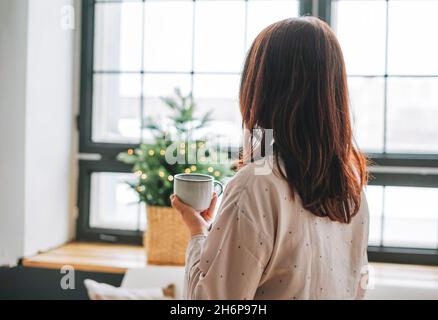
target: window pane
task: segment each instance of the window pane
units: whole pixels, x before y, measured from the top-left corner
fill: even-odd
[[[95,15],[94,58],[94,70],[112,70],[135,71],[141,70],[142,22],[142,3],[127,3],[102,3],[96,4]]]
[[[144,230],[146,222],[146,213],[144,205],[138,203],[138,195],[130,187],[126,182],[129,181],[133,182],[136,178],[133,174],[115,173],[93,173],[91,177],[91,192],[90,215],[90,227],[95,228],[115,229],[126,230]]]
[[[264,28],[277,21],[292,17],[298,16],[299,12],[299,5],[298,1],[276,0],[248,1],[248,19],[247,42],[247,49],[250,47],[255,38]]]
[[[194,80],[194,97],[198,106],[199,112],[203,113],[211,111],[213,121],[204,133],[213,133],[221,137],[229,138],[231,143],[236,145],[240,142],[241,130],[241,118],[238,100],[238,95],[240,76],[236,75],[195,75]]]
[[[147,1],[145,5],[145,69],[149,71],[192,71],[192,50],[193,20],[193,1]]]
[[[361,1],[339,1],[333,2],[333,26],[336,32],[342,48],[345,57],[348,74],[363,75],[383,75],[385,72],[385,57],[386,1],[377,1],[363,0]]]
[[[388,152],[401,152],[434,153],[438,152],[438,79],[430,78],[397,78],[388,80]]]
[[[244,42],[245,20],[245,1],[196,1],[195,44],[194,63],[196,71],[240,72],[243,64],[245,46]]]
[[[92,138],[94,142],[113,142],[138,143],[140,135],[140,116],[141,104],[140,100],[141,92],[141,75],[121,74],[122,75],[109,74],[97,74],[94,76],[93,101],[93,129]]]
[[[383,205],[383,187],[379,186],[368,186],[366,191],[367,199],[370,215],[369,240],[369,245],[379,246],[381,242],[381,228]]]
[[[351,103],[351,108],[353,123],[354,135],[359,147],[362,151],[379,153],[383,152],[384,138],[384,82],[383,78],[365,78],[355,77],[349,79],[349,91]]]
[[[145,96],[144,117],[151,117],[165,126],[168,121],[170,115],[172,111],[161,101],[160,97],[166,97],[173,96],[175,88],[179,88],[185,96],[191,92],[191,75],[185,75],[151,74],[146,74],[144,80],[144,92]],[[153,137],[148,130],[144,129],[143,132],[144,141],[150,141]]]
[[[436,248],[438,236],[438,207],[436,204],[438,197],[438,189],[426,188],[394,187],[385,187],[385,213],[383,242],[385,246],[415,247],[424,248]]]
[[[389,1],[389,49],[388,70],[390,74],[417,74],[415,75],[431,74],[438,75],[438,1],[424,1],[417,0],[413,1]]]

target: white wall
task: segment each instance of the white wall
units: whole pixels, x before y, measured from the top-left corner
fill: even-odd
[[[25,159],[26,182],[25,187],[27,196],[25,204],[25,255],[29,255],[41,250],[45,250],[67,240],[69,236],[70,186],[70,167],[73,120],[74,64],[74,31],[61,28],[61,8],[66,5],[72,5],[73,0],[29,0],[27,74],[26,134]]]
[[[26,74],[27,21],[27,0],[1,0],[0,5],[0,264],[11,264],[24,253],[24,170],[25,112],[26,96],[25,92]]]
[[[0,169],[0,251],[4,257],[0,257],[0,265],[62,244],[72,238],[74,217],[72,215],[75,173],[73,158],[76,140],[74,136],[74,114],[78,100],[77,78],[78,74],[78,28],[74,30],[61,28],[61,8],[66,5],[76,4],[76,0],[0,0],[0,29],[2,33],[0,55],[1,70],[0,77]]]

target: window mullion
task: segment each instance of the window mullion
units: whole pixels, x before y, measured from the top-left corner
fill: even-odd
[[[384,138],[383,145],[383,153],[386,154],[387,152],[387,145],[388,135],[387,133],[388,129],[388,125],[387,123],[388,119],[387,114],[388,116],[388,60],[389,54],[388,56],[389,34],[389,2],[390,1],[386,0],[386,13],[385,36],[385,56],[384,69],[385,67],[384,76],[384,109],[383,130]]]
[[[195,55],[196,27],[196,15],[197,3],[195,0],[193,3],[193,10],[192,15],[193,13],[192,22],[192,46],[191,75],[191,86],[190,91],[193,96],[194,84],[194,80],[195,60]]]
[[[140,100],[140,140],[139,138],[140,144],[144,142],[143,134],[144,122],[145,100],[144,84],[145,72],[144,57],[145,59],[145,25],[146,27],[145,20],[145,13],[146,7],[145,0],[142,0],[142,24],[141,39],[142,43],[141,48],[141,77]]]
[[[305,15],[312,15],[313,3],[313,1],[311,0],[300,0],[300,15],[304,16]]]
[[[331,0],[317,0],[318,5],[317,10],[318,8],[318,17],[322,19],[328,23],[330,26],[331,22]]]
[[[383,238],[384,240],[384,236],[385,218],[385,212],[386,198],[385,194],[386,192],[386,188],[387,187],[383,186],[382,195],[382,200],[381,198],[382,204],[381,218],[380,233],[380,246],[383,247],[384,245]]]

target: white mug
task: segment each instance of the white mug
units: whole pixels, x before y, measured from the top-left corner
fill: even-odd
[[[175,175],[174,184],[174,194],[183,202],[197,211],[201,212],[209,208],[213,193],[217,187],[216,191],[219,197],[223,192],[223,185],[219,182],[214,180],[212,176],[201,174],[189,173],[191,174],[181,174]]]

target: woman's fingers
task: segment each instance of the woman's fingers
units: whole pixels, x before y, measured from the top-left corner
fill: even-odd
[[[178,211],[182,214],[186,213],[187,212],[194,212],[195,210],[181,201],[176,195],[173,195],[170,197],[171,201],[172,207]]]
[[[192,236],[200,234],[207,234],[207,227],[208,229],[207,222],[198,214],[197,214],[195,210],[181,201],[177,196],[173,195],[170,197],[171,201],[172,207],[181,213],[182,219],[189,229]]]
[[[182,214],[186,220],[190,219],[189,216],[193,215],[195,220],[196,219],[201,219],[201,217],[206,222],[211,222],[213,219],[215,208],[218,200],[218,196],[217,193],[214,193],[209,208],[201,213],[200,216],[196,214],[196,210],[195,210],[186,204],[181,201],[176,195],[172,195],[170,198],[172,207]]]
[[[201,213],[202,217],[207,221],[211,221],[213,218],[215,208],[217,203],[218,197],[217,193],[214,193],[212,199],[210,206],[208,209]]]

